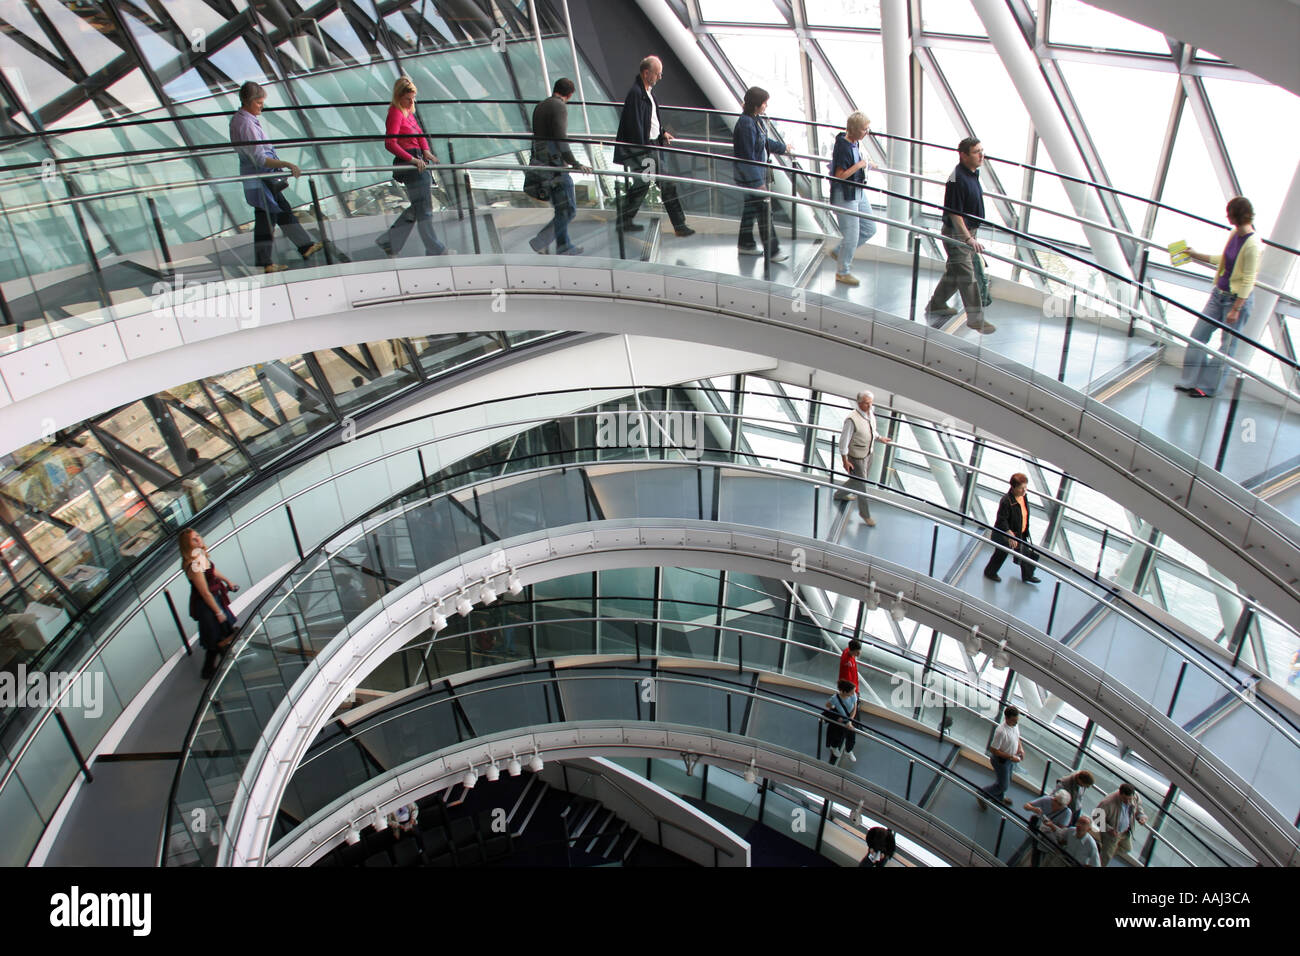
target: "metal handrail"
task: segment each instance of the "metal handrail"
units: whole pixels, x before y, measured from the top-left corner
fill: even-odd
[[[1249,337],[1233,326],[1203,314],[1158,291],[1090,260],[1056,243],[1000,225],[999,229],[1026,243],[1080,263],[1121,285],[1136,290],[1135,303],[1148,296],[1214,325],[1228,335],[1294,371],[1300,380],[1300,363]],[[1065,287],[1089,299],[1143,321],[1166,335],[1191,344],[1194,340],[1154,317],[1139,311],[1136,305],[1122,302],[1036,266],[986,249],[982,254]],[[192,188],[196,186],[266,179],[265,173],[206,178],[189,182],[173,182],[123,188],[89,196],[71,196],[59,201],[68,203],[87,202],[151,192]],[[435,170],[526,172],[533,169],[573,173],[570,167],[549,167],[502,163],[428,163],[428,168]],[[1244,362],[1197,342],[1196,347],[1206,350],[1228,366],[1300,404],[1300,395],[1256,373]],[[767,190],[656,172],[656,179],[768,198],[773,198]],[[943,235],[911,223],[852,210],[853,215],[941,242]],[[309,177],[362,172],[391,172],[391,166],[322,167],[303,174]],[[839,207],[811,199],[782,194],[780,201],[839,215],[847,212]],[[582,175],[638,178],[644,174],[635,171],[604,169]],[[14,212],[48,208],[48,201],[13,207]],[[941,205],[906,196],[909,203],[941,209]],[[752,165],[784,170],[781,165],[752,161]],[[570,142],[587,142],[581,137],[570,137]],[[903,196],[873,187],[878,193]],[[491,134],[495,138],[511,138],[511,135]],[[801,173],[806,176],[821,176],[814,173]]]

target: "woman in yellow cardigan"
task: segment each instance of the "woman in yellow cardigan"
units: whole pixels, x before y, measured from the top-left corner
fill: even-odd
[[[1239,331],[1247,322],[1253,302],[1253,293],[1262,248],[1253,228],[1253,208],[1248,199],[1238,196],[1228,201],[1226,213],[1228,221],[1234,228],[1221,255],[1207,255],[1188,249],[1188,253],[1193,259],[1217,267],[1215,283],[1202,317],[1197,322],[1190,335],[1196,342],[1207,343],[1223,324]],[[1220,358],[1190,343],[1186,350],[1180,382],[1173,387],[1194,397],[1212,397],[1219,389],[1228,368]],[[1239,338],[1224,330],[1219,351],[1232,357]]]

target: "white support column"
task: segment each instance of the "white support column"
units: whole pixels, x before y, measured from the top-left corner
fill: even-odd
[[[534,0],[529,0],[530,18],[533,26],[535,39],[539,56],[539,60],[544,86],[544,96],[548,96],[551,91],[551,83],[545,57],[545,51],[542,38],[539,21]]]
[[[889,134],[913,137],[909,92],[911,45],[908,27],[908,0],[881,0],[880,6],[884,78],[886,101],[885,129]],[[915,172],[919,170],[908,170],[910,151],[909,143],[891,139],[888,150],[888,168]],[[894,221],[907,221],[909,202],[892,196],[887,201],[887,216]],[[886,244],[892,248],[906,248],[909,233],[899,227],[889,227]],[[909,181],[903,177],[892,176],[887,179],[890,192],[901,194],[909,193]]]
[[[989,36],[1028,112],[1031,119],[1058,172],[1086,180],[1090,177],[1067,126],[1041,72],[1036,56],[1027,44],[1004,0],[970,0],[988,31]],[[1085,225],[1084,231],[1099,265],[1127,277],[1132,275],[1115,235]],[[1092,188],[1062,179],[1062,184],[1077,215],[1099,222],[1107,222],[1103,207]]]
[[[663,0],[637,0],[637,4],[670,47],[715,109],[731,112],[739,112],[740,102],[730,91],[715,67],[700,49],[695,37],[680,21]]]
[[[1300,163],[1297,164],[1290,186],[1276,217],[1274,229],[1269,237],[1272,241],[1294,248],[1300,247]],[[1270,247],[1264,247],[1257,281],[1281,288],[1287,280],[1296,261],[1295,255]],[[1258,290],[1255,294],[1255,300],[1250,317],[1243,331],[1245,335],[1256,340],[1260,339],[1277,304],[1278,298],[1276,294]]]

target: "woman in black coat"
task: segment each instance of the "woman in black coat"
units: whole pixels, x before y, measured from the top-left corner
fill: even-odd
[[[992,537],[994,544],[1022,552],[1022,544],[1029,545],[1029,505],[1026,493],[1028,478],[1023,472],[1011,475],[1009,490],[1000,500]],[[998,571],[1007,557],[1008,552],[996,546],[984,571],[984,577],[994,581],[1001,581]],[[1041,579],[1034,574],[1035,566],[1024,560],[1021,564],[1022,580],[1027,583],[1039,583]]]

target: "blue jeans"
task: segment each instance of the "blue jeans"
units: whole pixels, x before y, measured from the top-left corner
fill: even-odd
[[[996,775],[996,782],[980,791],[991,798],[1000,802],[1004,797],[1010,785],[1013,765],[1011,761],[993,755],[990,759]]]
[[[394,222],[388,232],[388,245],[393,256],[398,255],[409,236],[412,226],[417,227],[426,255],[440,255],[446,252],[446,248],[438,239],[433,228],[432,215],[432,191],[431,174],[427,169],[422,173],[411,167],[407,169],[399,169],[395,175],[400,177],[399,181],[405,186],[410,204]]]
[[[538,248],[549,246],[552,241],[557,243],[557,251],[563,252],[572,246],[567,227],[576,215],[576,193],[572,177],[567,173],[558,173],[550,186],[550,198],[554,211],[553,219],[539,232],[533,243]]]
[[[1218,392],[1229,367],[1219,358],[1196,346],[1189,344],[1186,350],[1179,387],[1199,389],[1210,396]],[[1228,323],[1226,317],[1237,296],[1217,288],[1212,291],[1204,311],[1205,318],[1199,318],[1191,333],[1191,338],[1197,342],[1208,343],[1217,331],[1222,331],[1220,326],[1208,320],[1215,319],[1238,330],[1246,325],[1253,303],[1253,293],[1243,302],[1236,324]],[[1224,330],[1219,351],[1230,357],[1234,354],[1239,339]]]
[[[838,264],[837,271],[841,274],[848,274],[851,270],[852,260],[857,247],[868,242],[876,234],[877,226],[873,220],[861,218],[853,213],[872,213],[870,201],[862,191],[856,190],[856,198],[834,200],[834,205],[845,211],[838,213],[838,224],[843,237],[838,252]]]

